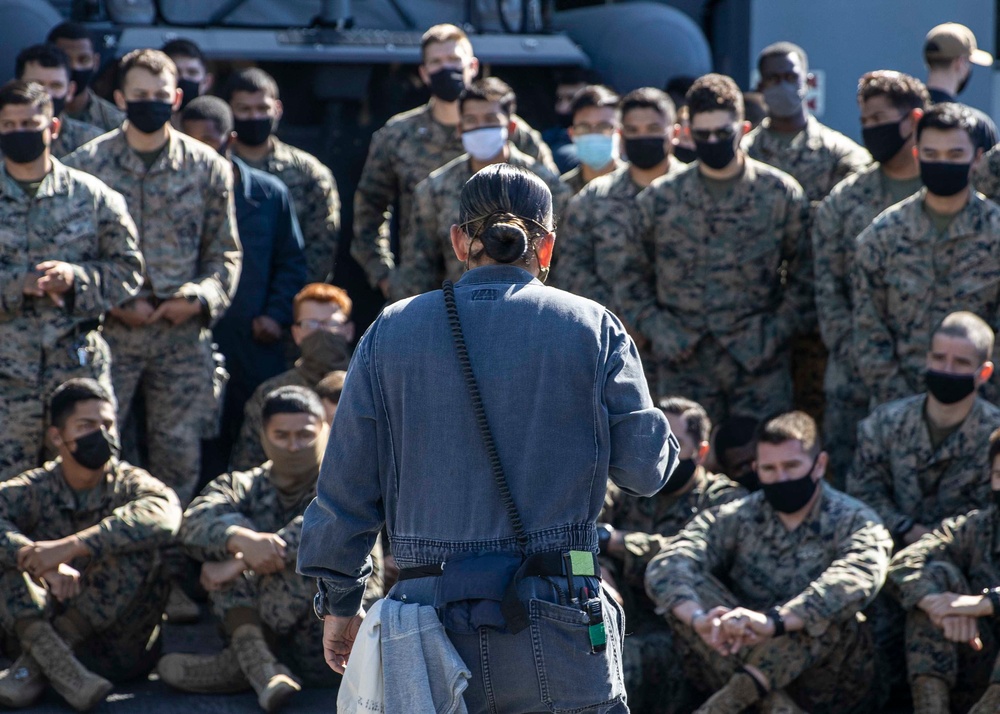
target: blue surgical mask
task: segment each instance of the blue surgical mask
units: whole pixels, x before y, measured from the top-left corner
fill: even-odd
[[[506,126],[484,127],[463,132],[461,136],[463,147],[473,158],[479,161],[486,161],[494,158],[499,155],[508,139],[508,130]]]
[[[573,139],[579,161],[591,169],[596,171],[606,167],[613,159],[616,152],[616,135],[592,134],[584,134]]]

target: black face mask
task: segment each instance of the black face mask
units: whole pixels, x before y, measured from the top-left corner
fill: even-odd
[[[200,83],[196,81],[188,79],[178,79],[178,86],[182,91],[183,96],[180,108],[182,110],[194,99],[200,95]]]
[[[129,123],[142,133],[151,134],[160,130],[171,118],[173,109],[169,102],[155,101],[138,101],[128,102],[126,113]]]
[[[6,158],[15,163],[22,164],[31,163],[40,157],[46,148],[44,137],[44,129],[35,131],[18,131],[0,135],[0,150]]]
[[[862,128],[863,142],[875,161],[882,163],[894,157],[903,147],[910,137],[901,137],[900,128],[902,121]]]
[[[446,67],[431,74],[429,87],[433,96],[447,103],[456,101],[465,89],[464,73],[462,69]]]
[[[102,426],[100,429],[77,439],[75,449],[72,453],[73,459],[83,467],[92,470],[101,469],[113,456],[117,458],[120,454],[120,446],[118,441]]]
[[[234,131],[236,132],[238,141],[247,146],[255,147],[263,145],[269,139],[274,127],[274,121],[269,117],[253,119],[238,119],[234,120]]]
[[[697,150],[686,147],[677,145],[674,149],[673,156],[682,163],[689,164],[693,162],[698,158]]]
[[[55,97],[51,97],[53,108],[53,117],[60,117],[65,108],[66,102],[66,96],[57,98]]]
[[[800,478],[771,484],[761,484],[761,488],[767,501],[776,511],[787,514],[796,512],[803,508],[810,500],[818,487],[818,483],[812,479],[812,473],[818,459],[818,455],[808,472]]]
[[[761,484],[757,473],[755,470],[751,470],[742,475],[733,477],[736,482],[748,491],[752,493],[760,490]]]
[[[707,166],[716,170],[721,170],[730,164],[736,156],[736,150],[735,145],[732,141],[700,142],[696,142],[696,152],[699,160]]]
[[[689,458],[679,460],[675,469],[661,490],[662,494],[670,494],[675,493],[683,488],[690,482],[696,470],[696,465],[693,459]]]
[[[76,70],[71,70],[71,79],[76,85],[77,94],[85,92],[89,86],[94,74],[94,68],[88,68],[90,69]]]
[[[968,185],[971,164],[967,163],[929,162],[920,161],[920,174],[922,182],[928,191],[938,196],[947,197],[955,195],[965,189]]]
[[[925,375],[925,380],[928,391],[935,399],[943,404],[951,404],[956,403],[967,397],[976,390],[974,375],[960,375],[932,370],[926,370]]]
[[[639,169],[650,169],[660,164],[667,157],[664,137],[642,137],[640,138],[626,138],[624,143],[628,160]]]

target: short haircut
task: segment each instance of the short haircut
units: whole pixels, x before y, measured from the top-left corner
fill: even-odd
[[[688,106],[692,122],[696,114],[717,111],[727,111],[733,114],[738,122],[744,119],[744,110],[742,93],[733,79],[727,76],[715,73],[711,73],[698,78],[692,85],[687,94]]]
[[[987,322],[974,313],[966,311],[952,312],[946,316],[931,336],[941,335],[968,340],[974,347],[982,363],[990,359],[993,351],[995,338],[994,332]]]
[[[737,415],[726,419],[719,424],[714,440],[714,450],[716,458],[720,465],[727,469],[729,465],[725,460],[725,454],[728,450],[742,447],[753,444],[756,439],[759,426],[759,421],[755,418],[747,416]]]
[[[652,87],[641,87],[627,94],[621,99],[619,106],[621,116],[623,117],[632,110],[641,109],[652,109],[662,116],[670,129],[677,119],[675,105],[667,93]]]
[[[134,69],[143,69],[156,76],[166,73],[171,75],[176,82],[178,75],[176,66],[171,58],[161,51],[150,49],[138,49],[130,52],[123,57],[119,66],[119,86],[124,86],[126,82],[128,73]]]
[[[239,71],[230,76],[223,92],[223,98],[230,103],[234,93],[239,92],[253,93],[264,92],[268,96],[276,100],[280,98],[278,84],[270,74],[259,68],[251,67]]]
[[[910,75],[891,70],[877,70],[864,74],[859,80],[857,94],[858,100],[863,103],[874,97],[882,96],[886,97],[892,106],[897,109],[908,112],[914,109],[926,109],[930,104],[930,98],[928,90],[922,81]]]
[[[600,85],[589,85],[582,88],[575,93],[571,102],[570,109],[571,115],[575,116],[581,110],[592,107],[617,109],[620,99],[618,95],[606,86]]]
[[[476,81],[463,91],[459,99],[459,108],[460,114],[464,109],[465,103],[470,100],[475,100],[498,103],[502,111],[508,116],[513,114],[516,110],[516,95],[511,87],[505,82],[496,77],[487,77]]]
[[[204,54],[198,45],[191,40],[184,38],[177,38],[164,44],[160,50],[172,58],[181,57],[195,59],[205,65],[206,61]]]
[[[684,421],[686,430],[689,435],[694,441],[696,445],[708,441],[712,427],[710,419],[704,407],[691,399],[677,396],[668,396],[659,400],[658,407],[665,414],[672,415],[680,418]]]
[[[805,412],[799,411],[791,411],[769,418],[762,426],[757,437],[758,443],[764,443],[776,445],[795,440],[801,443],[803,451],[815,456],[820,452],[821,448],[817,426],[815,420]]]
[[[1000,455],[1000,427],[991,433],[989,437],[989,454],[988,461],[990,470],[992,471],[993,463],[998,455]]]
[[[234,121],[231,108],[226,102],[215,96],[206,95],[195,98],[181,111],[181,122],[194,121],[212,121],[221,135],[227,137],[233,131]]]
[[[443,23],[435,25],[426,30],[421,38],[421,61],[423,62],[426,56],[426,50],[429,45],[434,44],[440,44],[448,42],[454,42],[467,45],[471,53],[472,45],[466,33],[460,28],[452,24]]]
[[[321,399],[325,399],[335,404],[339,403],[346,378],[346,371],[342,370],[337,370],[329,373],[318,382],[315,388],[316,392]]]
[[[90,378],[74,378],[65,382],[55,389],[51,396],[49,404],[49,417],[52,424],[60,429],[64,428],[69,417],[74,413],[77,403],[94,400],[115,404],[113,398],[109,392],[95,380]]]
[[[311,414],[321,421],[325,421],[326,415],[320,399],[314,391],[301,386],[284,386],[271,391],[266,396],[262,408],[262,425],[266,426],[271,417],[278,414]]]
[[[17,56],[15,63],[15,77],[19,79],[23,77],[28,62],[37,64],[44,68],[60,68],[65,71],[68,79],[71,73],[69,58],[64,51],[52,44],[36,44],[22,50]]]
[[[57,25],[50,30],[45,42],[54,43],[58,40],[67,40],[72,41],[87,40],[94,44],[93,37],[85,25],[75,22],[67,21]]]
[[[933,129],[945,131],[958,129],[965,132],[969,137],[974,147],[978,144],[974,134],[976,126],[976,119],[968,108],[958,103],[947,102],[932,105],[924,114],[918,123],[916,133],[918,143],[925,129]]]
[[[293,314],[297,320],[300,305],[304,302],[311,301],[330,304],[335,303],[346,317],[350,317],[352,310],[352,302],[344,289],[324,283],[309,283],[293,298]]]
[[[53,109],[52,101],[48,93],[43,86],[35,82],[26,82],[15,78],[0,87],[0,110],[9,105],[28,106],[52,119]]]
[[[785,41],[781,41],[772,44],[766,47],[760,52],[757,62],[757,70],[762,73],[762,67],[765,59],[776,57],[782,57],[790,54],[795,55],[799,58],[804,71],[807,71],[809,66],[807,55],[803,48],[793,43]]]

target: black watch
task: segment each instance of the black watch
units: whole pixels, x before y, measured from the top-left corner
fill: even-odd
[[[328,606],[328,599],[325,590],[322,585],[319,585],[318,590],[313,599],[313,611],[317,618],[322,621],[329,614],[327,606]]]
[[[982,591],[982,595],[988,599],[991,603],[993,611],[992,615],[995,617],[1000,617],[1000,588],[987,588]]]
[[[599,551],[600,554],[607,554],[608,548],[614,529],[611,525],[604,523],[600,523],[596,525],[597,531]]]

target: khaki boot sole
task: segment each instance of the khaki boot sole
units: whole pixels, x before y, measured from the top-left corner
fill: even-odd
[[[295,694],[301,691],[301,686],[292,678],[283,674],[278,674],[270,679],[266,687],[258,696],[258,703],[263,710],[270,713],[278,710]]]
[[[72,707],[76,710],[82,712],[88,711],[104,701],[108,695],[113,690],[114,686],[110,681],[99,678],[101,683],[96,683],[94,688],[89,696],[84,696],[82,692],[78,691],[63,691],[53,683],[53,687],[66,701]]]

